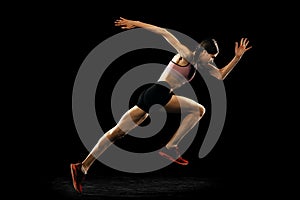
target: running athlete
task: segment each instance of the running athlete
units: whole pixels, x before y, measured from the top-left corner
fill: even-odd
[[[112,144],[117,140],[125,136],[130,131],[141,124],[148,116],[150,107],[155,104],[159,104],[163,106],[167,112],[175,113],[182,112],[185,114],[179,127],[170,140],[158,154],[163,157],[181,165],[187,165],[188,161],[181,156],[178,144],[183,138],[199,121],[205,113],[205,107],[194,100],[181,96],[175,95],[173,91],[193,79],[198,68],[204,69],[212,76],[223,81],[239,61],[245,52],[253,47],[248,45],[250,41],[246,38],[241,38],[240,41],[235,43],[235,54],[229,63],[222,68],[218,68],[214,63],[214,58],[219,54],[219,48],[215,39],[210,39],[204,40],[193,50],[191,50],[180,42],[177,38],[166,29],[139,21],[129,20],[121,17],[115,21],[115,26],[125,29],[142,28],[164,37],[169,44],[178,52],[167,65],[157,82],[146,89],[141,93],[135,106],[128,110],[121,118],[118,123],[102,136],[95,145],[92,150],[82,162],[70,164],[73,186],[78,193],[82,193],[82,183],[89,169],[96,159]]]

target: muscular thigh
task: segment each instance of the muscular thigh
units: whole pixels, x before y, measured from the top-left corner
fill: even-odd
[[[166,108],[167,112],[174,113],[184,112],[185,113],[189,112],[198,111],[199,109],[200,104],[193,100],[189,98],[181,96],[175,95],[173,95],[170,101],[165,105],[165,110]]]

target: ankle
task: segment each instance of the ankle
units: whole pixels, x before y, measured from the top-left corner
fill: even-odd
[[[81,166],[81,171],[85,174],[87,174],[88,169],[84,167],[83,163]]]
[[[168,150],[177,148],[177,145],[168,145],[168,144],[165,146]]]

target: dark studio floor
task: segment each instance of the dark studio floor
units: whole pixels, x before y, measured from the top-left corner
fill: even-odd
[[[87,176],[83,186],[83,194],[77,194],[73,188],[71,179],[66,177],[60,177],[55,179],[51,182],[50,193],[48,197],[53,197],[50,199],[80,199],[84,200],[101,199],[155,199],[159,198],[168,199],[183,199],[190,198],[197,199],[201,197],[215,197],[222,194],[224,185],[218,180],[204,178],[194,177],[140,177],[124,176],[120,177],[115,176],[113,177],[98,177],[88,178]]]

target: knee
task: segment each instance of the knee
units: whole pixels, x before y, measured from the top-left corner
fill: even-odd
[[[206,111],[206,110],[204,106],[199,104],[198,107],[198,113],[200,118],[202,118]]]
[[[206,110],[204,106],[200,105],[199,106],[200,117],[203,117],[204,113],[205,115]]]

